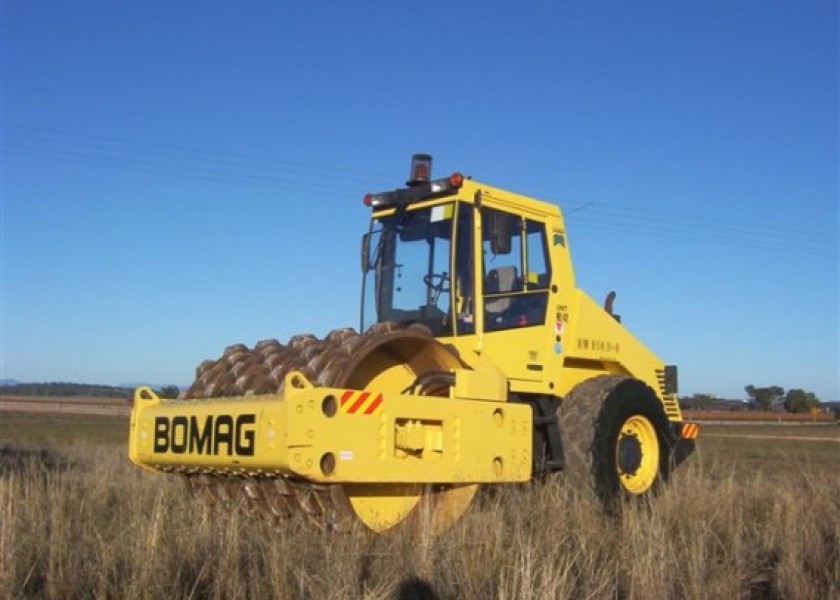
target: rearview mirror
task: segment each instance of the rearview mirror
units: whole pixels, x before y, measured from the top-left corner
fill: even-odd
[[[492,211],[489,216],[490,218],[490,240],[491,250],[494,255],[505,255],[510,254],[512,247],[512,243],[513,225],[514,217],[500,212]]]
[[[370,263],[369,254],[370,256],[370,233],[364,234],[362,239],[361,258],[361,262],[362,272],[365,273],[369,269]]]

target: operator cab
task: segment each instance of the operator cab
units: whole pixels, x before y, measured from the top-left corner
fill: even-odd
[[[418,323],[428,326],[436,337],[475,334],[476,328],[477,291],[482,291],[480,304],[484,312],[484,331],[489,332],[544,324],[546,315],[550,273],[545,224],[513,213],[484,206],[477,210],[475,200],[457,197],[466,179],[458,172],[445,179],[431,180],[431,156],[415,154],[407,187],[365,197],[364,203],[374,209],[370,230],[363,238],[362,257],[363,283],[362,330],[378,322],[392,321],[407,325]],[[475,235],[481,235],[481,246],[474,245]],[[482,257],[477,269],[473,258],[478,255]],[[481,278],[481,286],[476,285],[476,277]]]
[[[471,272],[472,264],[460,264],[472,255],[471,248],[465,244],[470,232],[464,231],[469,207],[454,200],[465,179],[459,172],[442,180],[431,181],[431,156],[423,154],[413,155],[407,187],[365,197],[365,204],[375,209],[371,227],[363,242],[363,276],[362,329],[366,329],[377,322],[392,321],[407,325],[418,323],[428,326],[436,337],[454,334],[452,295],[453,255],[462,280]],[[463,294],[463,284],[459,283],[459,293]],[[453,242],[459,246],[453,254]]]

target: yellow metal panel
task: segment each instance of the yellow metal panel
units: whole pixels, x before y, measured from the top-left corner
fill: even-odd
[[[187,470],[249,474],[272,473],[293,475],[324,483],[463,483],[527,481],[531,474],[531,411],[528,405],[381,393],[380,410],[375,414],[337,410],[342,397],[353,390],[308,387],[289,391],[286,397],[269,396],[201,401],[162,401],[152,397],[135,402],[132,419],[131,458],[134,462],[158,470]]]
[[[296,436],[306,437],[306,432],[294,431],[287,426],[287,406],[279,396],[254,397],[253,401],[221,400],[163,401],[154,396],[135,397],[131,423],[130,448],[129,454],[132,461],[140,465],[160,470],[186,465],[213,470],[239,472],[270,471],[287,462],[286,452],[291,440]]]
[[[497,369],[484,369],[477,371],[458,368],[455,372],[455,385],[452,391],[454,398],[485,400],[503,402],[507,401],[507,380]]]
[[[480,191],[482,195],[482,202],[492,203],[496,207],[512,212],[544,220],[547,217],[560,217],[560,209],[554,204],[542,201],[517,193],[492,186],[473,180],[465,180],[461,193],[462,197],[473,198],[476,191]]]
[[[565,335],[566,343],[566,365],[578,359],[582,365],[589,364],[593,366],[600,364],[605,372],[627,373],[643,381],[653,389],[663,402],[663,407],[669,419],[675,421],[681,420],[681,413],[675,398],[665,395],[657,373],[664,368],[663,362],[638,339],[581,290],[575,290],[568,330]],[[563,381],[560,390],[563,395],[577,383],[574,376]]]

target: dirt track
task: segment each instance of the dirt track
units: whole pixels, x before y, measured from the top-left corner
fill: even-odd
[[[683,416],[687,421],[728,423],[745,425],[762,423],[773,424],[801,424],[805,425],[822,423],[829,424],[836,422],[838,417],[830,413],[804,414],[795,414],[772,412],[750,411],[725,411],[683,410]]]
[[[6,396],[0,396],[0,412],[58,413],[73,414],[106,415],[129,415],[131,408],[131,404],[128,400],[121,398],[62,397]]]
[[[748,434],[736,433],[721,433],[703,432],[700,437],[713,437],[746,438],[772,440],[812,441],[823,442],[831,442],[840,443],[840,435],[831,437],[822,436],[818,437],[817,436],[775,435]]]

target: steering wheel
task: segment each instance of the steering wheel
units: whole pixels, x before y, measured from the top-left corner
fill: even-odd
[[[436,306],[441,293],[447,293],[451,290],[449,285],[450,279],[448,273],[444,272],[440,273],[433,273],[424,275],[423,280],[424,284],[433,291],[432,302]]]

